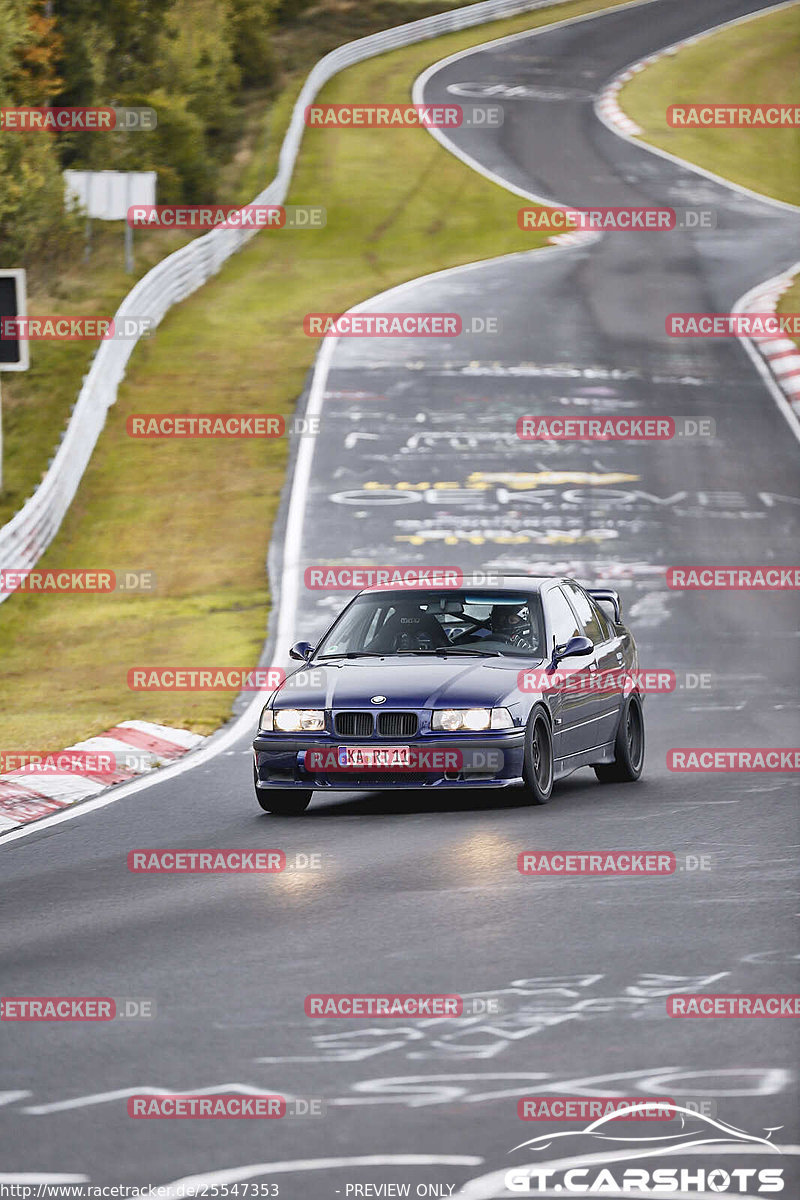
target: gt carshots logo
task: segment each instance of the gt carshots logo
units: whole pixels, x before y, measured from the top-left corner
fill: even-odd
[[[614,1172],[610,1169],[571,1168],[563,1173],[563,1182],[555,1185],[558,1189],[568,1193],[578,1194],[611,1192],[615,1194],[625,1192],[666,1194],[679,1192],[682,1196],[694,1190],[701,1194],[713,1193],[752,1194],[752,1187],[756,1186],[759,1194],[773,1194],[784,1190],[783,1168],[737,1168],[730,1170],[717,1167],[708,1170],[701,1168],[658,1167],[652,1170],[636,1167]],[[556,1170],[540,1168],[524,1168],[507,1171],[504,1181],[506,1189],[511,1192],[547,1192],[552,1195],[552,1178],[562,1173]]]
[[[628,1194],[707,1194],[724,1193],[752,1196],[784,1191],[783,1167],[737,1166],[653,1166],[622,1166],[623,1162],[654,1157],[661,1159],[665,1152],[663,1134],[642,1132],[635,1135],[618,1123],[651,1106],[652,1100],[643,1098],[599,1118],[582,1129],[551,1132],[523,1141],[512,1150],[547,1151],[556,1155],[551,1164],[521,1166],[496,1175],[510,1193],[523,1193]],[[766,1136],[751,1134],[718,1119],[665,1100],[661,1106],[681,1118],[681,1134],[670,1138],[669,1154],[689,1153],[712,1159],[721,1155],[753,1154],[780,1155],[782,1148],[770,1141],[772,1130],[765,1130]],[[582,1156],[586,1165],[580,1166],[581,1156],[570,1152],[570,1142],[578,1142],[583,1152],[587,1137],[597,1139],[603,1144],[603,1153]],[[608,1154],[609,1135],[616,1145],[612,1158]]]

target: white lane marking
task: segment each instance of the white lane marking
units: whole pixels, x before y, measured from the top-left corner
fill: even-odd
[[[25,1114],[38,1116],[92,1106],[143,1095],[151,1096],[236,1094],[257,1096],[266,1093],[267,1087],[240,1083],[223,1083],[202,1088],[188,1089],[165,1088],[145,1085],[86,1095],[42,1105],[25,1106],[22,1110]],[[287,1097],[288,1093],[280,1093]]]
[[[477,1166],[485,1161],[482,1157],[470,1156],[415,1154],[399,1154],[290,1160],[271,1163],[258,1163],[185,1177],[160,1186],[143,1195],[143,1200],[152,1197],[161,1200],[170,1200],[174,1197],[187,1195],[192,1188],[223,1186],[239,1182],[256,1176],[316,1170],[330,1170],[358,1167],[391,1166]]]
[[[617,127],[607,115],[602,106],[605,88],[593,107],[599,120],[618,137],[638,147],[710,179],[715,182],[758,201],[795,213],[800,212],[800,207],[755,191],[719,175],[701,166],[672,154]],[[784,0],[784,2],[759,10],[713,26],[688,39],[683,39],[659,50],[656,54],[628,65],[610,83],[609,87],[630,73],[639,73],[644,64],[666,55],[678,52],[683,46],[710,36],[722,30],[780,10],[796,4],[798,0]]]
[[[740,335],[738,340],[753,363],[796,439],[800,442],[800,421],[776,379],[771,368],[760,352],[753,340]],[[743,295],[732,307],[732,312],[736,314],[751,311],[754,297],[773,284],[781,284],[786,277],[796,274],[800,269],[800,260],[777,275],[756,285]]]
[[[478,54],[524,38],[532,38],[550,31],[657,2],[657,0],[631,0],[626,4],[619,5],[614,8],[567,18],[544,25],[536,29],[509,35],[465,49],[432,64],[415,79],[412,91],[412,101],[416,104],[424,104],[424,88],[432,76],[451,64],[471,55]],[[563,207],[565,203],[550,197],[545,197],[513,184],[499,174],[484,165],[450,140],[439,128],[428,126],[426,131],[452,154],[474,170],[506,190],[539,204]]]

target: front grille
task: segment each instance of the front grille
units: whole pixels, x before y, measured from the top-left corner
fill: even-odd
[[[367,737],[373,734],[373,714],[369,712],[340,712],[335,714],[334,721],[334,728],[337,735],[344,737]]]
[[[378,734],[383,737],[411,737],[416,735],[418,723],[417,714],[412,712],[395,712],[383,711],[378,714]]]

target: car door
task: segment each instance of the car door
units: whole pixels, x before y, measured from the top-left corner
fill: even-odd
[[[621,682],[624,670],[622,642],[592,600],[580,586],[571,581],[563,585],[580,624],[580,632],[591,640],[595,648],[593,702],[590,708],[590,720],[582,731],[582,749],[589,749],[612,741],[615,737],[624,693]]]
[[[593,714],[592,676],[596,667],[592,657],[571,657],[560,660],[554,677],[557,682],[548,694],[554,719],[554,754],[557,759],[568,758],[579,753],[585,748],[586,726]],[[560,586],[554,585],[543,594],[546,631],[546,656],[550,661],[556,648],[564,646],[572,637],[581,635],[582,631],[576,614]]]

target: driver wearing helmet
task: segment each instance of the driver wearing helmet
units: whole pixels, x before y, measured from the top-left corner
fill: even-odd
[[[518,607],[506,605],[495,605],[492,610],[490,621],[492,633],[496,638],[516,647],[524,649],[534,649],[532,642],[532,629],[529,610],[526,603]]]

